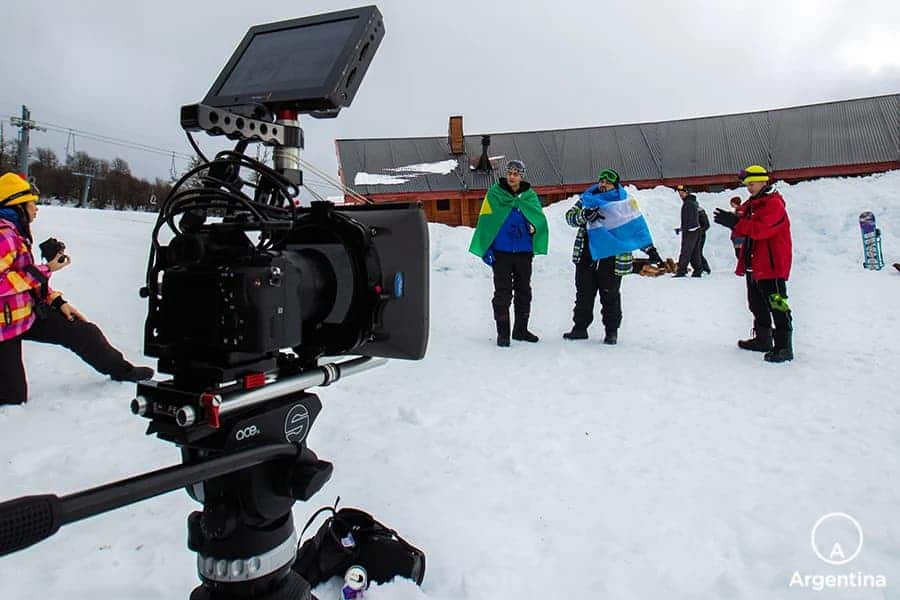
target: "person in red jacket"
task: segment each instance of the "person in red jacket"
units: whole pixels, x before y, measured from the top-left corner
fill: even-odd
[[[732,229],[732,240],[742,240],[737,259],[736,275],[745,277],[749,308],[754,318],[754,334],[752,338],[738,341],[738,347],[747,350],[765,352],[764,359],[768,362],[783,362],[793,360],[792,333],[792,315],[788,302],[786,283],[790,274],[792,258],[792,243],[790,223],[783,198],[771,183],[769,174],[763,166],[753,165],[741,172],[740,177],[751,196],[733,212],[716,208],[713,221]]]

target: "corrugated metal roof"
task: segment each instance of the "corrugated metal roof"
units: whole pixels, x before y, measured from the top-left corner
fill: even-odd
[[[599,167],[617,168],[625,181],[646,181],[734,174],[749,164],[763,164],[773,171],[900,161],[900,94],[882,96],[757,112],[649,123],[570,129],[491,134],[490,156],[503,156],[498,167],[511,157],[524,160],[528,168],[527,180],[537,187],[581,184],[594,181]],[[365,195],[411,192],[458,192],[487,189],[499,174],[471,171],[481,153],[481,134],[465,136],[466,155],[451,155],[446,137],[382,139],[344,139],[336,141],[344,182]],[[391,169],[419,163],[433,163],[453,158],[460,162],[449,175],[422,174],[398,185],[353,185],[357,173],[400,176],[404,175]]]

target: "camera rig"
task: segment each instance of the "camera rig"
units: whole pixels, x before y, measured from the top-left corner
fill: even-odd
[[[63,497],[53,495],[31,496],[0,504],[0,555],[25,548],[55,533],[60,526],[182,487],[204,507],[188,517],[188,547],[196,552],[201,585],[190,595],[193,600],[250,598],[272,600],[311,598],[310,586],[291,569],[298,547],[291,509],[296,500],[308,500],[329,480],[333,467],[306,446],[307,435],[322,407],[318,397],[306,390],[382,365],[386,358],[420,359],[424,356],[428,334],[428,232],[422,207],[414,204],[338,207],[323,201],[301,208],[294,202],[302,183],[300,114],[330,118],[350,104],[384,34],[382,16],[375,6],[251,27],[202,103],[181,107],[181,124],[203,161],[177,181],[161,208],[152,235],[145,286],[140,294],[149,301],[144,336],[145,354],[158,358],[158,371],[172,375],[171,380],[139,382],[131,412],[150,420],[147,432],[180,447],[182,464]],[[192,130],[236,140],[236,147],[206,160],[190,136]],[[244,155],[251,142],[274,148],[272,167]],[[356,356],[324,363],[325,357]]]

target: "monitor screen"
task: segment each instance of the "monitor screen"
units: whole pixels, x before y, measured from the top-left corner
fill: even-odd
[[[277,91],[310,88],[324,85],[357,23],[358,15],[343,19],[256,34],[216,94],[226,96],[242,96]]]

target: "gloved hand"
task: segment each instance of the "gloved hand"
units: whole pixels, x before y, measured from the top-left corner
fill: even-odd
[[[653,246],[649,246],[644,250],[648,257],[651,263],[660,266],[666,265],[664,261],[659,254],[657,249]]]
[[[740,218],[733,212],[719,208],[715,208],[713,221],[732,230],[738,222]]]
[[[582,213],[586,221],[590,223],[595,221],[599,219],[602,220],[606,218],[600,213],[599,208],[584,208]]]
[[[484,263],[488,266],[492,267],[495,262],[495,257],[493,251],[489,248],[483,256],[482,259]]]

